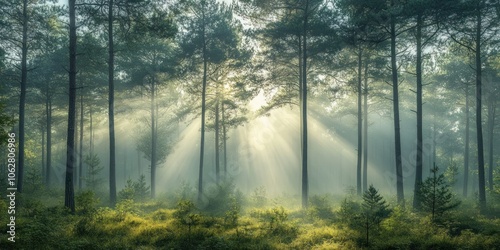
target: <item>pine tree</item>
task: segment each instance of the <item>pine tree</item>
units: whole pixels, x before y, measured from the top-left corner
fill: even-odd
[[[361,217],[363,225],[366,235],[366,242],[369,246],[369,233],[372,228],[379,225],[384,218],[388,217],[390,211],[386,202],[383,198],[373,186],[374,185],[370,185],[369,189],[363,193],[363,197],[362,212]]]
[[[430,212],[431,214],[432,221],[434,221],[441,216],[447,211],[458,206],[461,202],[453,200],[453,195],[450,190],[450,187],[448,183],[446,183],[444,174],[438,174],[438,169],[435,165],[431,170],[432,176],[427,178],[420,186],[418,191],[420,199],[422,203],[421,209],[425,212]]]

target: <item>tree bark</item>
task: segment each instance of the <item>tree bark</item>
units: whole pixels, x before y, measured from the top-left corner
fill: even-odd
[[[469,147],[470,139],[470,113],[469,109],[470,107],[469,92],[470,92],[468,83],[467,85],[466,83],[465,90],[466,104],[465,111],[466,115],[465,128],[465,138],[464,159],[464,175],[463,192],[463,196],[467,198],[468,192],[468,188],[469,166],[469,153],[470,145]]]
[[[488,107],[488,139],[489,137],[488,144],[488,164],[489,168],[488,169],[489,173],[488,176],[488,186],[489,190],[493,190],[494,183],[493,178],[494,163],[493,159],[494,153],[493,147],[494,143],[494,128],[496,111],[495,100],[495,95],[492,93],[490,93]]]
[[[416,79],[417,89],[416,93],[417,109],[417,151],[416,160],[415,177],[414,190],[413,209],[420,209],[421,202],[418,194],[420,187],[422,183],[423,147],[423,134],[422,127],[423,129],[422,118],[423,114],[422,99],[422,21],[423,23],[422,17],[419,13],[417,17],[416,38],[416,57]]]
[[[109,49],[108,54],[109,57],[108,62],[108,82],[109,86],[108,93],[108,102],[109,136],[110,150],[109,169],[109,173],[110,203],[111,207],[114,207],[116,203],[116,173],[115,141],[114,118],[114,52],[113,29],[113,10],[114,0],[110,0],[108,8],[108,45]]]
[[[303,55],[302,60],[303,61],[302,66],[302,105],[303,112],[302,117],[302,168],[302,207],[307,209],[308,205],[308,192],[309,188],[308,181],[308,145],[307,122],[307,39],[308,21],[309,1],[306,1],[305,6],[304,14],[303,33],[303,47],[302,51]]]
[[[151,198],[155,198],[155,185],[156,169],[157,159],[156,155],[157,145],[156,132],[155,111],[156,107],[155,92],[155,77],[153,76],[151,80],[151,139],[152,137],[151,144],[152,142],[151,149],[151,190]]]
[[[481,35],[482,23],[481,10],[478,2],[477,13],[476,40],[475,48],[476,74],[476,116],[477,138],[478,167],[479,187],[479,201],[482,212],[486,209],[485,178],[484,161],[483,145],[482,124],[482,118],[481,114],[482,110],[482,78],[481,47]]]
[[[363,49],[359,48],[358,53],[358,58],[357,83],[357,124],[357,164],[357,193],[360,197],[362,194],[362,165],[361,167],[362,161],[362,121],[362,71],[361,73],[362,67],[362,50]]]
[[[25,144],[25,107],[26,99],[27,77],[27,54],[28,48],[27,44],[28,16],[28,0],[23,0],[23,5],[22,20],[23,26],[21,56],[21,89],[19,107],[19,143],[17,175],[17,191],[21,193],[23,190],[24,166]]]
[[[223,101],[221,105],[222,119],[222,125],[223,133],[222,131],[223,137],[223,151],[224,157],[223,161],[224,167],[224,177],[226,180],[227,176],[227,147],[226,149],[227,143],[227,133],[226,129],[225,112],[224,103]]]
[[[200,203],[202,199],[203,187],[203,168],[204,152],[205,130],[205,123],[206,101],[207,74],[207,59],[208,61],[207,52],[206,30],[205,15],[205,4],[203,1],[202,14],[202,39],[203,45],[202,49],[203,65],[203,69],[202,92],[202,103],[201,126],[200,150],[199,176],[198,183],[198,200]]]
[[[80,136],[79,143],[80,141],[79,150],[79,174],[78,185],[80,191],[82,189],[83,169],[83,142],[84,120],[84,116],[83,97],[83,92],[80,97]]]
[[[45,178],[46,186],[50,188],[51,182],[51,148],[52,138],[51,134],[52,124],[52,105],[51,98],[48,98],[46,103],[47,123],[46,131],[47,135],[46,145],[46,171]],[[49,91],[47,88],[47,95]]]
[[[400,127],[399,108],[398,85],[398,72],[396,60],[396,42],[395,15],[391,14],[390,28],[391,34],[391,60],[392,76],[393,98],[394,125],[395,135],[395,152],[396,174],[397,181],[396,185],[397,189],[397,200],[399,204],[404,204],[404,197],[403,182],[402,169],[401,148]],[[395,7],[394,0],[391,0],[391,9]]]
[[[69,0],[69,17],[70,21],[69,32],[69,53],[70,57],[69,64],[69,98],[68,121],[67,137],[66,168],[65,191],[65,206],[69,208],[73,214],[75,212],[74,189],[73,170],[74,172],[75,156],[74,150],[75,130],[76,94],[76,48],[77,44],[76,25],[76,15],[75,0]]]
[[[216,95],[217,101],[216,99],[215,116],[215,161],[216,179],[216,183],[219,184],[220,176],[220,161],[219,156],[220,158],[219,145],[219,107],[218,92]]]
[[[368,118],[368,65],[368,60],[365,60],[364,79],[364,89],[363,93],[364,97],[364,114],[363,112],[364,117],[363,122],[364,122],[363,127],[363,139],[364,137],[363,144],[363,190],[366,191],[368,190],[367,179],[367,174],[368,152]]]

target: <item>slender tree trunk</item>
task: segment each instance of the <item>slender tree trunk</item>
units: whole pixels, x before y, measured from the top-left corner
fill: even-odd
[[[488,110],[488,139],[489,137],[488,144],[488,167],[489,165],[488,172],[489,170],[488,179],[488,186],[489,190],[493,190],[493,183],[494,185],[493,178],[494,163],[493,160],[494,131],[495,117],[496,110],[495,103],[495,98],[494,94],[490,93],[489,99]]]
[[[404,204],[404,196],[403,183],[402,168],[401,149],[400,126],[399,110],[398,81],[398,70],[396,60],[396,39],[395,18],[394,14],[391,14],[391,21],[390,25],[391,33],[391,61],[392,75],[393,97],[394,126],[395,134],[395,158],[396,166],[397,188],[397,200],[399,204]],[[391,8],[395,7],[394,1],[395,0],[391,0]]]
[[[17,178],[17,191],[21,193],[23,190],[24,166],[25,144],[25,107],[26,99],[27,77],[27,57],[28,47],[27,43],[28,17],[28,0],[23,0],[23,17],[22,21],[23,25],[22,44],[21,67],[21,89],[19,107],[19,144],[18,159],[17,172],[18,170]]]
[[[220,178],[220,161],[219,156],[220,158],[219,143],[219,117],[219,107],[218,92],[216,95],[217,101],[216,99],[215,116],[215,162],[216,178],[216,182],[218,185]]]
[[[109,49],[108,53],[109,57],[108,62],[108,82],[109,86],[108,93],[108,99],[109,139],[110,146],[109,173],[110,183],[109,181],[110,195],[110,203],[111,207],[114,207],[116,203],[116,173],[115,166],[116,168],[115,147],[115,141],[114,118],[114,52],[113,29],[113,12],[114,0],[110,0],[108,8],[108,45]]]
[[[203,70],[202,93],[202,103],[201,126],[200,152],[199,176],[198,183],[198,201],[201,202],[203,190],[203,166],[204,152],[205,130],[205,122],[206,100],[207,74],[207,59],[208,61],[207,52],[207,46],[205,26],[206,26],[205,19],[205,6],[203,6],[202,11],[202,16],[203,26],[202,30],[203,34],[202,39],[203,37],[203,46],[202,50],[203,62]]]
[[[79,150],[79,177],[78,182],[79,190],[83,189],[82,188],[83,170],[83,142],[84,120],[84,116],[83,97],[83,92],[80,97],[80,136],[79,143],[80,141]]]
[[[48,97],[46,105],[46,109],[47,117],[46,116],[47,121],[47,125],[46,130],[47,136],[46,145],[47,143],[46,152],[46,169],[45,178],[46,186],[50,188],[51,182],[51,146],[52,138],[51,134],[52,124],[52,107],[51,98]]]
[[[299,117],[300,117],[299,122],[300,138],[301,156],[302,158],[303,148],[303,88],[302,84],[303,80],[303,71],[302,67],[303,63],[302,42],[302,34],[299,34],[298,39],[299,47],[298,45],[299,51],[298,55],[299,67],[299,113],[300,113]]]
[[[368,152],[368,118],[368,62],[366,59],[365,63],[364,76],[364,92],[363,90],[364,98],[364,114],[363,112],[364,117],[363,122],[364,120],[363,137],[364,138],[363,143],[363,190],[366,191],[368,190],[367,179],[367,174]]]
[[[470,129],[470,113],[469,109],[470,105],[469,94],[469,86],[470,85],[466,84],[465,89],[466,104],[465,111],[466,115],[465,128],[465,138],[464,159],[464,175],[463,192],[463,196],[467,198],[468,192],[468,188],[469,166],[469,151],[470,135],[469,137]]]
[[[357,75],[358,73],[357,80],[357,120],[358,118],[357,125],[357,149],[358,147],[357,154],[357,193],[360,197],[362,194],[362,168],[361,164],[362,156],[362,71],[361,73],[362,67],[362,50],[363,49],[359,48],[358,53],[358,68]]]
[[[69,75],[69,99],[68,120],[67,139],[66,168],[65,191],[65,206],[71,209],[72,213],[75,212],[74,189],[74,185],[73,174],[75,161],[74,157],[75,155],[74,151],[75,129],[76,95],[76,49],[77,43],[76,28],[76,15],[75,0],[69,0],[69,19],[70,23],[69,30],[69,53],[70,57]]]
[[[307,209],[308,205],[308,192],[309,188],[308,177],[308,145],[307,122],[307,41],[308,19],[309,3],[307,0],[306,3],[304,12],[303,35],[303,46],[302,53],[303,51],[302,76],[302,107],[303,111],[302,118],[303,116],[302,125],[302,187],[302,207]]]
[[[42,167],[41,172],[42,182],[46,179],[44,178],[45,172],[45,132],[43,128],[41,131],[42,139],[41,147],[42,145],[41,154],[42,158],[41,161],[41,165]]]
[[[417,27],[416,41],[417,39],[416,50],[417,57],[416,66],[416,73],[417,89],[416,93],[417,99],[417,149],[416,162],[415,177],[414,190],[413,209],[420,209],[421,203],[418,192],[422,183],[423,147],[423,134],[422,127],[423,129],[422,120],[423,113],[422,100],[422,36],[422,16],[419,14],[417,17]]]
[[[222,116],[223,142],[223,150],[224,157],[223,161],[224,167],[224,177],[226,180],[227,176],[227,147],[226,149],[227,143],[227,135],[226,126],[225,115],[225,111],[224,102],[222,102],[221,106],[222,112]]]
[[[477,138],[478,167],[479,181],[479,201],[482,212],[486,207],[485,180],[484,159],[483,146],[482,123],[482,118],[481,114],[482,110],[482,80],[481,47],[481,32],[482,28],[481,25],[482,21],[481,12],[478,5],[477,12],[476,42],[475,54],[476,58],[476,116]]]
[[[155,198],[155,187],[156,167],[157,161],[156,157],[157,145],[156,131],[155,112],[156,107],[155,94],[155,87],[156,89],[155,82],[155,77],[152,77],[151,82],[151,138],[152,136],[151,144],[152,142],[151,149],[151,198]]]

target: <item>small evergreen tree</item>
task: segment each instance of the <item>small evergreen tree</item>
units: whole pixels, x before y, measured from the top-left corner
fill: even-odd
[[[366,235],[366,242],[369,246],[369,233],[372,228],[377,226],[381,223],[383,219],[389,216],[390,211],[386,202],[383,198],[373,186],[374,185],[370,185],[369,189],[363,193],[363,198],[361,219]]]
[[[90,189],[94,190],[94,191],[98,190],[98,187],[102,184],[103,180],[99,176],[101,172],[104,168],[103,166],[100,166],[100,158],[96,155],[98,154],[87,154],[84,161],[85,163],[88,167],[87,172],[87,176],[85,179],[86,186]]]
[[[145,175],[141,175],[138,179],[137,182],[134,183],[133,187],[135,192],[135,196],[137,200],[141,200],[141,201],[150,196],[150,186],[147,186],[146,181]]]
[[[441,216],[447,211],[458,206],[461,202],[453,200],[453,194],[451,193],[449,184],[445,180],[444,174],[438,174],[438,167],[434,166],[431,170],[432,176],[427,178],[420,186],[419,190],[419,194],[422,205],[421,209],[425,212],[430,212],[431,214],[432,221],[434,221]]]

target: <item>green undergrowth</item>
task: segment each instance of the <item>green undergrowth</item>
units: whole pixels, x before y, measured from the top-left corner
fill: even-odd
[[[370,239],[366,241],[366,229],[363,225],[365,204],[361,197],[351,195],[340,198],[325,196],[311,196],[308,209],[301,209],[299,198],[285,195],[274,199],[268,198],[264,190],[257,190],[252,194],[244,195],[236,191],[232,185],[212,187],[201,202],[195,201],[193,195],[185,190],[177,194],[166,195],[154,200],[135,201],[131,199],[121,199],[114,208],[103,206],[103,202],[93,192],[81,192],[77,194],[75,215],[61,206],[54,205],[52,198],[43,196],[19,198],[22,204],[16,212],[16,243],[7,242],[6,229],[0,232],[0,249],[299,249],[500,249],[500,218],[493,213],[486,216],[480,214],[473,202],[463,202],[460,207],[445,214],[437,220],[433,220],[429,214],[396,205],[391,199],[387,201],[388,212],[369,227]],[[6,211],[8,206],[5,199],[0,199],[0,211]],[[8,222],[6,216],[2,216],[0,223],[5,226]]]

